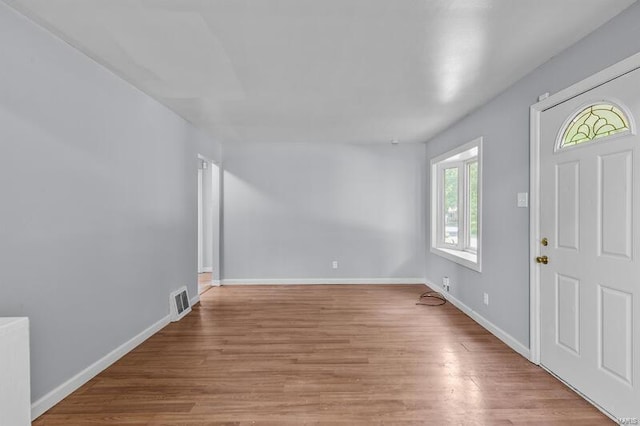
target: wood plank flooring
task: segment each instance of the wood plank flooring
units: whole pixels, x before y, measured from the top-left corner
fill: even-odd
[[[205,292],[211,288],[212,282],[212,273],[208,272],[204,272],[206,273],[199,273],[198,276],[198,291],[199,295]]]
[[[91,425],[102,424],[143,425],[266,424],[281,425],[324,424],[362,425],[377,424],[494,425],[528,424],[535,425],[596,425],[613,423],[549,374],[528,362],[451,305],[433,307],[414,304],[426,287],[418,285],[250,286],[215,287],[203,294],[200,303],[183,321],[172,323],[35,421],[34,425]]]

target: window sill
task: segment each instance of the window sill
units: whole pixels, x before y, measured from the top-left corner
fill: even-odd
[[[444,248],[432,247],[431,252],[466,267],[481,273],[481,267],[480,263],[479,254],[465,251]]]

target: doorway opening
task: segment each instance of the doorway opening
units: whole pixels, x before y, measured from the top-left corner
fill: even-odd
[[[220,185],[219,166],[208,158],[198,155],[198,179],[197,184],[198,200],[197,261],[198,283],[198,294],[201,294],[211,288],[212,285],[219,285],[220,281],[219,270],[219,259]]]

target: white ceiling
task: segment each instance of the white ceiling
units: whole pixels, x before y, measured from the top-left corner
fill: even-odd
[[[17,9],[48,28],[222,142],[388,142],[395,137],[402,142],[424,142],[632,4],[632,0],[186,0],[4,0]]]

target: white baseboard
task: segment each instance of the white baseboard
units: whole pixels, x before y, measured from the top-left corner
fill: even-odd
[[[215,280],[215,279],[211,281],[211,285],[214,286],[221,286],[221,280]]]
[[[460,301],[450,294],[451,293],[444,292],[439,287],[429,285],[430,288],[441,293],[450,303],[475,321],[499,339],[516,352],[523,356],[528,360],[530,359],[530,350],[506,332]]]
[[[199,273],[211,273],[213,272],[213,268],[211,267],[205,267],[201,268],[201,269]]]
[[[368,278],[364,279],[344,278],[318,278],[316,279],[225,279],[221,281],[221,285],[307,285],[330,284],[334,285],[347,284],[425,284],[424,278]]]
[[[201,301],[200,300],[199,294],[197,295],[196,295],[190,299],[190,306],[194,306]]]
[[[31,418],[34,420],[104,370],[163,328],[170,322],[170,316],[168,315],[146,329],[86,368],[50,392],[31,404]]]

